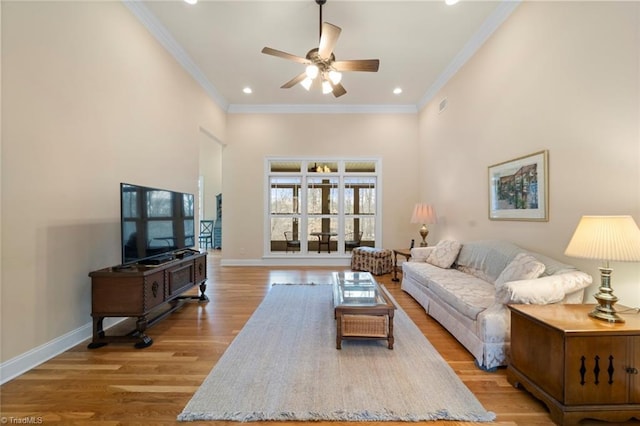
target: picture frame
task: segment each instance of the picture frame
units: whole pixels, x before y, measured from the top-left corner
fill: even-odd
[[[543,221],[548,221],[548,150],[538,152],[511,160],[488,166],[489,202],[489,220]]]

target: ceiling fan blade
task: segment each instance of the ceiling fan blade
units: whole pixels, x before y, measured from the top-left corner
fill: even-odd
[[[307,59],[281,51],[267,47],[264,47],[261,52],[265,54],[274,56],[282,58],[288,60],[304,64],[309,64],[312,62]]]
[[[306,78],[306,74],[307,73],[303,72],[287,82],[280,87],[283,88],[290,88],[294,86],[299,83]]]
[[[338,27],[327,22],[322,23],[322,28],[319,46],[318,55],[323,59],[330,59],[335,46],[339,36],[341,32],[341,28]]]
[[[334,84],[331,82],[330,81],[333,91],[333,96],[337,98],[347,93],[346,89],[339,83],[338,84]]]
[[[331,66],[337,71],[356,71],[373,72],[377,72],[379,68],[379,59],[366,59],[364,60],[354,60],[334,61]]]

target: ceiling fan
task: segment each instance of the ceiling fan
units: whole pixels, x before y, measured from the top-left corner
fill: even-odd
[[[323,94],[332,93],[337,98],[347,93],[345,88],[340,83],[343,71],[354,71],[377,72],[379,67],[379,59],[351,60],[336,61],[333,51],[342,29],[327,22],[322,23],[322,7],[327,0],[314,0],[319,6],[320,37],[319,47],[310,50],[304,58],[278,50],[267,47],[262,48],[262,53],[274,56],[307,65],[305,71],[285,83],[281,88],[290,88],[300,83],[306,90],[310,89],[317,76],[321,78]]]

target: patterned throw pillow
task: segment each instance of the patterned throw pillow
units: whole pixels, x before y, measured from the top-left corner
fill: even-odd
[[[507,266],[501,273],[496,280],[495,285],[498,286],[511,281],[531,279],[537,278],[545,271],[545,265],[537,260],[536,258],[526,253],[519,253]]]
[[[450,240],[445,240],[438,242],[434,249],[429,255],[426,260],[426,262],[444,269],[450,268],[455,261],[459,253],[462,246],[461,242]]]

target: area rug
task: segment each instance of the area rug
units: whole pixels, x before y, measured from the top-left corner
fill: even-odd
[[[402,421],[447,420],[484,422],[495,420],[495,414],[485,409],[423,335],[400,307],[396,312],[394,322],[394,350],[388,350],[386,340],[344,340],[340,351],[336,349],[336,332],[332,306],[332,285],[275,285],[220,359],[178,418],[179,421],[213,420],[250,421],[282,420],[301,421]]]

